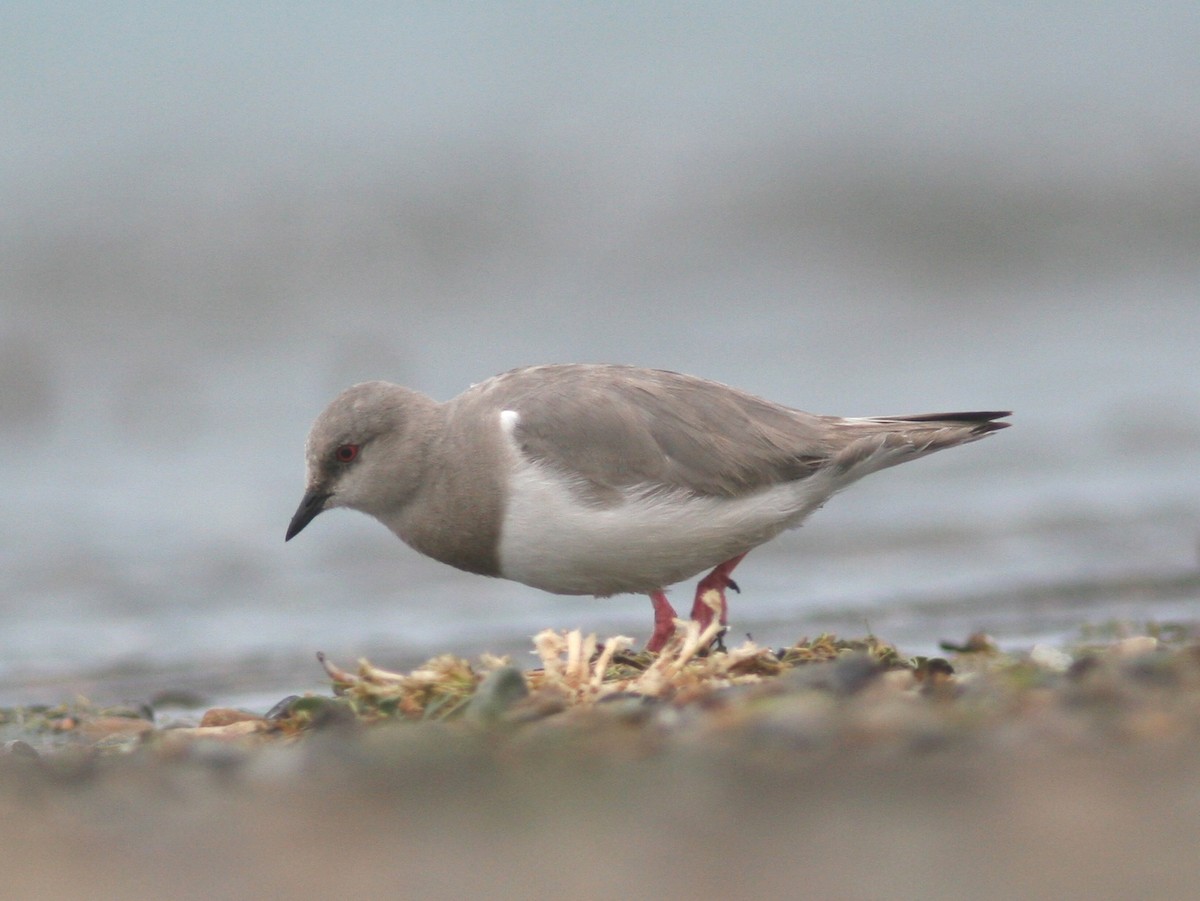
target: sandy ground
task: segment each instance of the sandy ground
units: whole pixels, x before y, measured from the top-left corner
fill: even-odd
[[[275,897],[549,898],[658,897],[989,898],[1194,898],[1200,890],[1200,658],[1195,649],[1147,643],[1059,659],[956,661],[955,674],[932,684],[841,659],[680,701],[625,696],[533,717],[526,698],[521,714],[495,722],[394,722],[370,725],[337,717],[289,736],[256,734],[237,739],[165,740],[163,730],[148,731],[131,745],[79,743],[53,752],[12,745],[0,762],[0,863],[8,897],[160,899]]]

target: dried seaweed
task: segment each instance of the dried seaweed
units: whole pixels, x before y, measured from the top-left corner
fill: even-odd
[[[754,684],[780,676],[795,667],[834,660],[849,654],[864,654],[884,668],[914,668],[916,664],[901,657],[894,647],[872,636],[862,640],[843,640],[824,634],[780,650],[765,649],[750,641],[724,652],[709,652],[723,627],[715,620],[703,629],[694,621],[679,621],[676,634],[660,654],[632,651],[633,640],[622,635],[599,641],[594,634],[585,636],[578,630],[560,632],[545,630],[532,639],[541,665],[522,674],[531,694],[525,709],[558,710],[588,707],[613,696],[637,696],[685,703],[730,686]],[[511,663],[505,658],[485,657],[476,669],[463,659],[447,655],[436,657],[409,673],[387,672],[362,659],[352,674],[320,656],[338,694],[349,699],[354,710],[363,718],[448,719],[461,713],[486,674]]]
[[[219,708],[208,711],[197,726],[182,722],[157,723],[150,705],[95,706],[80,698],[69,705],[0,709],[0,740],[12,759],[78,750],[88,755],[124,754],[144,748],[169,755],[184,754],[205,741],[241,753],[265,742],[296,740],[313,731],[395,721],[455,721],[466,730],[520,734],[516,747],[546,732],[524,727],[537,721],[562,738],[569,734],[625,754],[652,753],[668,735],[692,728],[712,738],[725,730],[758,729],[784,743],[811,746],[837,734],[852,745],[906,737],[918,743],[941,742],[1024,716],[1073,740],[1087,733],[1138,739],[1200,734],[1200,644],[1183,642],[1192,632],[1162,630],[1174,640],[1136,634],[1106,643],[1080,643],[1067,648],[1040,644],[1027,651],[1005,652],[979,634],[960,644],[945,642],[951,657],[907,657],[874,635],[852,640],[825,633],[775,650],[748,641],[730,649],[713,649],[721,627],[681,621],[675,636],[659,654],[634,649],[632,639],[545,630],[533,638],[534,667],[518,668],[507,658],[485,655],[473,663],[454,655],[442,654],[407,672],[390,671],[363,659],[350,671],[319,654],[334,695],[289,696],[266,715]]]

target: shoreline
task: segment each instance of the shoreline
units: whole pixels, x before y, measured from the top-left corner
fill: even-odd
[[[12,890],[64,897],[242,897],[288,889],[293,898],[355,892],[431,897],[602,897],[618,892],[837,897],[1188,897],[1200,874],[1193,847],[1200,807],[1200,644],[1182,626],[1161,633],[1006,655],[978,635],[940,658],[905,658],[877,637],[842,641],[825,635],[785,650],[741,646],[706,657],[684,652],[705,637],[688,632],[659,658],[573,633],[542,633],[537,644],[543,666],[523,672],[497,657],[472,663],[444,655],[406,673],[389,673],[363,662],[352,671],[326,661],[337,694],[291,699],[270,716],[209,709],[199,725],[159,725],[145,708],[40,711],[59,744],[40,748],[9,733],[0,765],[0,801],[9,813],[0,827],[0,851]]]

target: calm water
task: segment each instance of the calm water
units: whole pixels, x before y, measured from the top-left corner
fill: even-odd
[[[525,651],[528,636],[548,625],[646,637],[651,615],[646,598],[576,599],[459,573],[418,557],[368,518],[335,511],[285,547],[282,534],[303,488],[302,442],[313,417],[346,384],[383,377],[444,397],[512,365],[560,360],[633,362],[703,374],[808,410],[853,415],[967,408],[1014,408],[1015,427],[985,441],[871,477],[742,564],[733,628],[770,644],[825,630],[878,633],[917,653],[982,626],[1011,646],[1076,636],[1085,622],[1197,619],[1200,545],[1200,179],[1195,16],[1183,6],[1123,24],[1064,14],[1027,31],[1015,13],[894,12],[868,24],[846,10],[699,26],[627,11],[605,21],[583,11],[468,27],[463,14],[426,12],[414,21],[274,19],[219,5],[199,23],[143,12],[87,30],[88,44],[29,12],[4,76],[17,104],[8,125],[0,256],[0,489],[0,703],[148,694],[178,685],[249,702],[322,684],[312,652],[403,667],[432,652]],[[162,32],[174,35],[176,54],[147,49]],[[236,41],[221,37],[239,15]]]

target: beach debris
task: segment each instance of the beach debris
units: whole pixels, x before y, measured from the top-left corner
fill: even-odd
[[[439,720],[460,716],[475,723],[495,723],[509,717],[527,719],[619,699],[652,699],[684,704],[733,686],[757,684],[807,664],[843,660],[833,678],[840,683],[835,690],[850,693],[884,670],[899,668],[915,669],[920,661],[903,660],[893,646],[874,638],[846,642],[827,634],[775,651],[748,641],[724,652],[709,652],[722,628],[716,618],[703,628],[694,620],[678,621],[676,632],[660,653],[632,651],[633,640],[623,635],[600,640],[579,630],[545,630],[532,638],[539,665],[523,673],[506,658],[483,657],[477,666],[451,655],[440,655],[408,673],[391,672],[360,659],[356,672],[343,669],[322,654],[318,657],[332,681],[336,695],[347,700],[357,715],[369,721],[391,717],[420,720]]]
[[[705,626],[683,620],[659,654],[637,649],[628,637],[545,630],[533,637],[530,666],[522,668],[507,657],[483,655],[474,662],[444,653],[410,670],[389,670],[362,659],[350,670],[321,654],[317,656],[332,684],[332,694],[288,695],[264,714],[222,706],[205,711],[199,721],[156,723],[152,706],[138,702],[102,707],[80,698],[63,705],[0,709],[0,741],[8,759],[75,760],[57,767],[56,773],[84,772],[94,757],[143,752],[193,760],[239,761],[260,744],[297,741],[314,732],[332,728],[358,731],[382,722],[454,722],[456,730],[533,738],[541,732],[528,726],[542,721],[558,735],[576,734],[632,754],[651,753],[669,737],[758,728],[771,740],[802,748],[839,737],[857,744],[897,740],[933,747],[977,733],[982,725],[1008,723],[1077,741],[1090,734],[1136,741],[1174,741],[1200,731],[1200,706],[1192,700],[1200,687],[1200,643],[1165,636],[1191,636],[1192,630],[1165,630],[1061,647],[1042,642],[1027,650],[1002,651],[976,634],[947,657],[907,657],[876,636],[846,640],[826,633],[774,649],[747,640],[722,652],[714,647],[721,628],[716,617]],[[629,728],[605,731],[605,724],[624,723]]]

